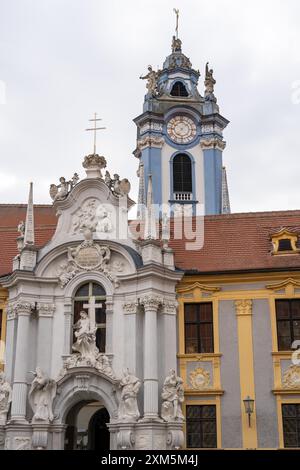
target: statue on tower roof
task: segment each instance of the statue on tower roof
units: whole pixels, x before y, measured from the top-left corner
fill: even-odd
[[[177,37],[174,35],[172,39],[172,53],[179,52],[181,52],[182,41]]]
[[[147,80],[146,87],[148,89],[148,93],[152,96],[156,96],[157,92],[157,82],[160,72],[159,70],[155,72],[150,64],[148,67],[148,72],[146,75],[142,76],[140,76],[140,79]]]
[[[205,88],[205,100],[207,101],[211,101],[216,102],[217,100],[214,94],[214,86],[216,83],[216,81],[213,76],[213,69],[209,69],[208,64],[209,66],[209,62],[206,63],[205,78],[205,82],[204,80]]]

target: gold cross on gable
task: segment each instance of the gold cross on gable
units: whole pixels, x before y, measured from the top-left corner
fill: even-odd
[[[175,27],[176,35],[176,39],[178,39],[178,31],[179,15],[179,9],[173,8],[173,10],[176,15],[176,29]]]
[[[97,118],[97,113],[94,113],[94,118],[88,120],[94,122],[94,127],[85,129],[87,131],[94,131],[94,156],[96,153],[96,134],[97,130],[102,130],[107,128],[105,127],[96,127],[97,125],[97,121],[101,121],[102,120],[101,118]]]

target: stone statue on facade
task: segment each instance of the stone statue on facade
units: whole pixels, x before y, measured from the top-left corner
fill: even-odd
[[[21,237],[24,237],[25,231],[25,223],[23,220],[19,222],[17,227],[17,231],[18,231]]]
[[[140,414],[137,402],[137,395],[141,386],[141,381],[139,379],[129,372],[129,369],[125,369],[123,373],[123,377],[120,382],[120,386],[122,390],[118,413],[118,417],[120,420],[135,421],[139,420]]]
[[[53,201],[57,201],[64,200],[72,189],[78,182],[79,181],[79,177],[77,173],[74,173],[74,174],[71,180],[67,181],[65,177],[60,177],[59,182],[61,182],[57,185],[51,183],[49,192],[50,196]]]
[[[96,326],[91,322],[87,313],[83,309],[80,313],[80,318],[74,326],[76,341],[72,346],[72,350],[77,353],[79,353],[81,358],[89,362],[93,365],[99,352],[96,346]]]
[[[53,401],[56,395],[56,388],[57,390],[56,382],[48,377],[41,369],[40,367],[37,367],[35,372],[32,372],[35,376],[30,388],[29,395],[29,402],[31,407],[34,414],[33,417],[32,422],[44,421],[45,422],[52,422],[54,418],[52,409]]]
[[[163,401],[161,411],[161,417],[166,421],[183,421],[184,418],[181,407],[184,400],[184,394],[183,381],[178,375],[177,377],[174,369],[170,369],[170,375],[166,377],[163,388],[162,393],[162,397]]]
[[[146,87],[148,90],[148,94],[152,96],[156,96],[157,92],[157,82],[160,72],[161,71],[157,71],[157,72],[153,70],[151,65],[149,65],[148,68],[148,72],[146,75],[142,76],[140,76],[140,79],[147,80]]]
[[[5,425],[7,420],[7,417],[12,399],[12,390],[10,385],[6,380],[5,376],[3,372],[0,372],[0,425]]]
[[[122,178],[124,179],[120,180],[120,176],[118,174],[114,174],[112,179],[109,171],[106,171],[105,175],[104,180],[106,184],[114,194],[118,196],[122,196],[126,195],[130,192],[131,186],[129,180],[126,178]]]
[[[209,69],[208,65],[209,65],[208,61],[206,64],[205,75],[205,83],[204,81],[205,87],[205,92],[204,96],[206,101],[211,101],[216,102],[217,100],[214,94],[214,86],[216,83],[216,81],[213,76],[213,69]]]

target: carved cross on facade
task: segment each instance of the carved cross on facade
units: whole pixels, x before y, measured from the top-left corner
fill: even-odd
[[[94,127],[90,128],[87,128],[86,131],[93,131],[94,133],[94,143],[93,154],[96,155],[96,136],[97,130],[102,130],[107,128],[105,127],[96,127],[97,125],[97,121],[101,121],[102,120],[101,118],[97,118],[97,113],[94,113],[94,118],[88,120],[94,122]]]
[[[89,299],[89,303],[83,305],[84,310],[85,309],[88,309],[88,312],[91,325],[95,326],[96,324],[96,309],[98,308],[102,308],[102,303],[96,303],[95,298],[95,296],[91,296]]]

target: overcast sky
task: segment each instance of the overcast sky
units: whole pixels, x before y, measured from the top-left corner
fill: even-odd
[[[198,0],[0,0],[0,203],[26,202],[30,180],[34,181],[34,198],[36,203],[51,203],[47,188],[62,175],[69,179],[76,170],[83,178],[85,174],[81,165],[84,155],[92,152],[92,137],[84,131],[92,114],[97,110],[107,128],[99,137],[98,153],[104,155],[108,162],[108,169],[130,179],[132,186],[131,197],[137,198],[137,161],[132,154],[136,140],[136,129],[132,119],[142,112],[145,84],[138,76],[146,72],[148,64],[161,67],[164,59],[169,53],[175,22],[173,7],[181,9],[179,35],[183,43],[183,52],[191,59],[193,66],[201,71],[199,90],[203,94],[203,73],[207,60],[213,68],[217,83],[215,89],[221,114],[231,121],[224,134],[227,146],[223,156],[227,170],[232,212],[290,209],[300,209],[300,140],[299,136],[300,116],[300,2],[296,0],[215,0],[211,2]]]

